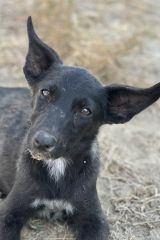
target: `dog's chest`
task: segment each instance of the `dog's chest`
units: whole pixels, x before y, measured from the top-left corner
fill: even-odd
[[[65,219],[68,215],[72,215],[74,212],[74,208],[72,204],[64,200],[56,200],[40,199],[36,199],[32,204],[32,208],[36,209],[37,211],[38,216],[49,219],[55,219],[53,220],[62,219],[66,220]]]

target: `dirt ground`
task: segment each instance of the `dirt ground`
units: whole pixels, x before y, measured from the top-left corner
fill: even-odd
[[[43,39],[58,50],[66,63],[81,65],[90,69],[105,84],[116,83],[124,83],[139,87],[147,87],[160,81],[160,28],[160,0],[134,0],[130,1],[124,0],[90,0],[86,1],[76,0],[30,0],[26,1],[14,0],[0,0],[0,86],[26,86],[22,70],[27,49],[26,24],[27,15],[32,15],[38,32]],[[98,184],[99,195],[111,228],[110,240],[160,240],[160,132],[159,128],[160,120],[160,101],[159,101],[136,117],[130,122],[124,125],[102,126],[98,137],[101,149],[101,158],[102,166]],[[62,226],[58,223],[50,223],[35,219],[30,221],[32,229],[25,227],[22,236],[22,240],[42,240],[73,239],[66,226]]]

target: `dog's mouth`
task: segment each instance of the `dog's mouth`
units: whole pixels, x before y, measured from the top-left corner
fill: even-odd
[[[46,161],[52,159],[53,160],[57,159],[57,156],[53,156],[53,153],[52,155],[39,152],[31,151],[33,150],[28,149],[29,152],[31,157],[32,157],[32,159],[39,161]]]
[[[62,147],[62,145],[56,147],[51,151],[45,151],[34,148],[31,145],[30,147],[28,146],[27,150],[29,153],[31,158],[38,161],[44,161],[51,160],[49,159],[55,160],[62,157],[67,157],[68,155],[68,151],[67,151],[68,149]]]
[[[29,150],[29,152],[32,158],[35,160],[41,161],[45,159],[44,155],[43,155],[40,153],[34,153],[33,151]]]

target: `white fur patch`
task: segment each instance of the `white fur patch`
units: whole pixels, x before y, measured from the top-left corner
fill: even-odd
[[[47,218],[50,218],[50,214],[53,213],[54,213],[54,218],[59,218],[61,215],[63,210],[65,210],[67,214],[73,214],[74,210],[73,206],[68,202],[63,200],[56,200],[40,199],[36,199],[31,205],[32,208],[37,208],[41,206],[44,206],[44,209],[39,211],[38,214],[39,216]]]
[[[52,159],[46,160],[44,162],[48,169],[49,173],[49,175],[55,179],[57,181],[63,176],[64,176],[67,163],[66,159],[61,157],[62,158],[60,158],[53,160]]]

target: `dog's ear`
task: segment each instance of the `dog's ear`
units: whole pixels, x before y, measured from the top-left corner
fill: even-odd
[[[62,62],[60,58],[56,52],[45,44],[37,35],[35,32],[32,21],[31,17],[29,17],[27,23],[27,28],[29,43],[29,47],[25,65],[23,69],[24,71],[25,76],[31,86],[32,85],[52,66],[59,65],[57,64],[62,64]]]
[[[159,98],[160,98],[160,83],[159,83],[150,88],[144,89],[130,87],[128,86],[112,85],[104,88],[105,99],[107,99],[107,103],[105,106],[105,118],[104,122],[106,123],[113,124],[124,123],[128,121],[137,114],[146,108],[153,103]]]

